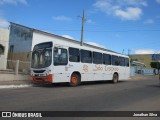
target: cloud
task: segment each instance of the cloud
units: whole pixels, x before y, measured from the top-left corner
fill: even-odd
[[[157,3],[160,4],[160,0],[156,0]]]
[[[144,0],[121,0],[127,3],[129,5],[143,6],[147,6],[148,5],[146,1]]]
[[[150,54],[159,53],[160,51],[158,51],[151,49],[137,49],[136,51],[135,49],[135,54]]]
[[[153,24],[154,22],[154,20],[152,19],[148,19],[144,21],[144,24]]]
[[[53,16],[52,18],[53,20],[62,21],[72,21],[72,18],[71,18],[64,16]]]
[[[94,24],[96,23],[91,20],[91,19],[87,19],[86,23],[90,24]]]
[[[141,18],[143,12],[142,7],[146,7],[148,5],[146,1],[144,0],[97,0],[93,5],[95,9],[96,9],[100,11],[105,13],[105,14],[114,16],[118,17],[123,20],[136,20],[140,19],[140,16]]]
[[[99,47],[104,48],[105,48],[105,46],[98,44],[94,42],[85,42],[88,44]]]
[[[122,10],[120,9],[115,11],[115,15],[120,17],[121,19],[126,20],[138,20],[142,14],[142,10],[139,8],[133,8],[129,7],[127,8],[125,9],[127,10]]]
[[[0,28],[8,28],[10,24],[8,21],[2,18],[0,18]]]
[[[72,36],[68,35],[62,35],[62,37],[69,38],[70,39],[74,39]]]
[[[20,3],[21,4],[28,5],[27,0],[0,0],[0,5],[7,4],[12,4],[16,5]]]

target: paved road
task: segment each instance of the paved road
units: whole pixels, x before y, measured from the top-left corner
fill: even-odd
[[[43,86],[33,87],[14,89],[0,89],[0,110],[3,111],[145,111],[160,111],[160,87],[158,78],[149,76],[145,79],[139,80],[132,80],[119,82],[118,84],[113,84],[108,82],[92,83],[84,83],[80,86],[76,87],[68,87],[65,85],[47,85]]]

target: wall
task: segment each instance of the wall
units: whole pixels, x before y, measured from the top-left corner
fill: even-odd
[[[14,46],[13,51],[10,49],[10,52],[16,53],[23,52],[31,52],[32,40],[32,33],[33,35],[32,29],[22,26],[15,24],[11,24],[10,33],[9,46]]]
[[[10,31],[9,42],[9,47],[8,60],[13,60],[8,62],[7,67],[10,69],[15,69],[16,62],[14,61],[16,60],[20,60],[19,69],[21,71],[25,70],[25,71],[30,69],[30,63],[29,63],[31,60],[31,52],[32,42],[33,30],[30,28],[23,26],[17,24],[11,23]]]
[[[0,55],[0,70],[6,70],[7,61],[8,51],[9,37],[9,30],[5,29],[0,29],[0,43],[4,48],[4,53]]]

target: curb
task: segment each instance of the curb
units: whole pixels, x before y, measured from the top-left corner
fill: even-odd
[[[0,85],[0,89],[4,89],[15,88],[22,88],[31,87],[34,86],[30,84],[30,85],[25,84],[27,85],[23,84],[20,84],[22,85]]]
[[[14,85],[27,84],[32,84],[32,81],[28,80],[19,80],[5,81],[1,81],[0,79],[0,85]]]
[[[32,82],[28,80],[15,80],[13,81],[0,81],[0,89],[11,88],[18,88],[31,87],[33,86]]]

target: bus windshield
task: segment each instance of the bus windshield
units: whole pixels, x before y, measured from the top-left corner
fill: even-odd
[[[31,64],[32,68],[44,68],[50,66],[52,62],[52,49],[50,48],[44,48],[46,49],[35,50],[32,55],[32,66]]]

